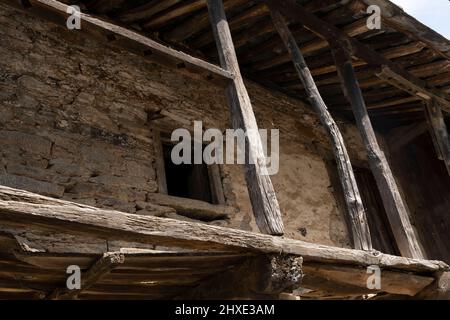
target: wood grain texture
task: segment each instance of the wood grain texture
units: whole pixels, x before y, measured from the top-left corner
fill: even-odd
[[[80,281],[81,279],[80,289],[75,289],[71,290],[67,288],[63,288],[57,289],[51,294],[46,298],[53,300],[70,299],[74,299],[81,293],[97,283],[100,279],[109,273],[114,269],[120,264],[124,263],[125,257],[123,253],[117,252],[108,252],[103,255],[90,269],[85,272],[81,274]]]
[[[331,45],[337,41],[342,42],[347,42],[352,51],[352,55],[357,57],[367,62],[368,64],[376,66],[387,66],[393,72],[400,77],[407,80],[413,86],[418,87],[427,92],[428,96],[438,100],[446,110],[450,110],[450,98],[448,94],[429,85],[424,81],[416,77],[404,69],[362,43],[348,35],[338,28],[322,20],[309,12],[292,0],[285,0],[281,2],[272,0],[268,0],[272,5],[290,20],[301,22],[304,26],[324,39]]]
[[[436,151],[440,160],[443,160],[449,174],[450,176],[450,143],[449,136],[442,111],[439,105],[436,101],[433,100],[426,102],[425,107],[426,116],[430,129],[430,133],[434,142]]]
[[[381,292],[386,292],[396,294],[413,296],[424,289],[434,281],[434,278],[430,276],[422,276],[404,273],[394,272],[386,270],[381,270],[381,289],[368,290],[368,292],[372,291],[372,293]],[[311,263],[305,265],[303,269],[305,273],[320,277],[335,282],[367,289],[367,279],[372,274],[368,274],[366,269],[361,269],[342,266],[336,266],[323,264]]]
[[[442,262],[437,261],[414,259],[383,254],[378,252],[371,252],[341,248],[309,243],[302,241],[277,237],[238,230],[208,225],[147,216],[141,216],[96,208],[88,206],[50,198],[23,191],[5,187],[0,187],[0,223],[4,226],[15,226],[19,228],[26,226],[43,230],[51,230],[88,236],[94,234],[98,239],[120,240],[166,246],[171,246],[201,250],[201,249],[244,252],[276,253],[280,252],[302,256],[305,261],[313,261],[343,263],[353,265],[378,265],[383,268],[430,272],[441,270],[448,270],[449,266]]]
[[[193,199],[183,198],[157,193],[149,193],[147,196],[148,201],[159,205],[173,208],[181,215],[204,221],[210,221],[229,218],[235,212],[235,208],[223,205],[217,205],[202,201]]]
[[[87,33],[112,45],[117,46],[138,54],[143,55],[147,58],[159,64],[173,68],[177,68],[182,72],[195,78],[204,80],[211,79],[222,85],[228,83],[233,77],[231,73],[224,70],[217,66],[166,46],[138,33],[111,23],[102,20],[84,13],[80,13],[81,23],[81,30],[71,31],[74,32]],[[65,26],[68,15],[67,11],[67,5],[55,0],[30,0],[31,7],[23,8],[16,1],[2,0],[2,2],[17,8],[23,9],[26,12],[31,12],[51,21]]]
[[[407,211],[396,182],[386,158],[379,145],[367,111],[367,108],[352,65],[352,60],[347,50],[342,45],[338,44],[332,48],[333,54],[344,93],[348,99],[352,107],[356,122],[368,155],[369,164],[378,186],[391,227],[399,249],[402,255],[415,258],[423,258],[424,256],[417,237],[410,221],[409,215]]]
[[[218,274],[203,282],[179,298],[192,300],[205,299],[278,299],[280,293],[285,292],[291,292],[300,286],[302,277],[302,258],[297,256],[283,255],[263,255],[255,257],[249,258],[244,262],[225,272]]]
[[[222,0],[207,0],[208,10],[219,54],[221,67],[234,75],[234,79],[229,85],[226,91],[231,113],[231,121],[234,129],[242,129],[246,133],[246,156],[245,173],[247,186],[254,215],[258,226],[261,231],[268,234],[277,235],[283,235],[284,231],[284,227],[278,202],[270,177],[264,173],[261,164],[264,165],[266,159],[264,153],[260,135],[259,134],[257,124],[250,100],[241,75],[233,42],[223,6]]]
[[[292,35],[282,15],[275,8],[271,10],[272,19],[277,30],[291,55],[295,67],[306,91],[309,100],[331,140],[333,150],[340,178],[340,180],[347,208],[348,218],[351,228],[353,242],[356,249],[367,250],[372,250],[372,243],[366,215],[353,171],[352,165],[341,133],[337,125],[328,110],[319,92],[309,69],[295,39]]]

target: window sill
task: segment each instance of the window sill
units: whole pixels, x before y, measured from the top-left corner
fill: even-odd
[[[228,206],[211,204],[207,202],[187,198],[183,198],[160,193],[151,193],[147,195],[149,203],[150,202],[158,205],[170,207],[176,210],[178,214],[194,219],[204,221],[212,221],[216,220],[227,219],[236,212],[236,208]]]

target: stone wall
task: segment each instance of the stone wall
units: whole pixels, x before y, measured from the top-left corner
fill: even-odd
[[[153,122],[148,119],[150,114],[156,110],[163,110],[175,127],[185,126],[194,120],[202,120],[205,127],[226,129],[228,125],[228,113],[223,90],[208,83],[199,82],[148,62],[132,54],[107,47],[81,35],[0,5],[0,138],[2,142],[0,166],[0,184],[100,207],[111,208],[133,213],[145,207],[149,193],[157,192],[152,134]],[[311,109],[298,101],[248,82],[248,88],[260,128],[279,128],[281,141],[280,172],[272,178],[282,211],[288,237],[319,243],[340,246],[349,246],[349,239],[342,212],[337,206],[324,159],[331,155],[328,139]],[[252,216],[242,166],[225,164],[221,169],[227,205],[237,208],[230,220],[212,223],[249,230],[257,230]],[[354,161],[365,163],[364,153],[355,127],[339,122]]]

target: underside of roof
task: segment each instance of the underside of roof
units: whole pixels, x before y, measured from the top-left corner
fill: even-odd
[[[427,88],[434,88],[447,96],[450,91],[450,42],[440,35],[409,16],[398,7],[387,0],[299,0],[298,3],[325,22],[336,27],[424,82]],[[124,1],[82,0],[62,2],[80,5],[82,13],[88,13],[138,32],[160,42],[217,64],[217,52],[210,24],[205,0],[146,0]],[[272,23],[268,7],[261,1],[225,0],[224,3],[239,61],[244,76],[263,85],[302,100],[306,99],[306,94],[287,52]],[[390,84],[376,76],[377,68],[355,57],[354,65],[372,120],[378,131],[425,120],[421,98],[410,94]],[[326,41],[301,25],[300,21],[291,21],[289,26],[300,46],[326,104],[333,113],[352,119],[351,107],[343,94],[330,49]],[[382,17],[382,29],[368,30],[366,8],[370,4],[380,5]]]
[[[106,299],[167,299],[176,297],[190,299],[242,297],[264,299],[277,297],[279,293],[300,290],[297,294],[305,298],[335,299],[339,298],[358,297],[369,294],[391,294],[397,296],[419,296],[443,274],[449,270],[449,266],[443,262],[430,260],[412,259],[384,254],[375,250],[365,251],[326,246],[286,238],[260,234],[239,230],[151,216],[145,216],[95,208],[80,204],[42,196],[25,191],[0,186],[0,299]],[[367,267],[375,265],[383,270],[383,290],[367,288]],[[69,290],[66,286],[68,266],[76,266],[83,272],[81,288],[77,290]]]

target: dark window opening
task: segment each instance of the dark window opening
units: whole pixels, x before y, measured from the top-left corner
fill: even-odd
[[[177,165],[172,162],[171,157],[172,144],[162,143],[165,169],[167,189],[169,195],[174,196],[204,201],[212,204],[216,204],[216,202],[213,198],[209,176],[208,166],[204,163],[200,164],[183,164]]]
[[[384,208],[383,202],[374,177],[370,169],[354,167],[354,171],[358,186],[366,213],[374,249],[378,250],[384,253],[395,255],[401,255],[397,247],[396,242],[391,229],[387,214]]]
[[[395,239],[392,232],[391,228],[377,184],[371,170],[366,168],[353,166],[355,177],[366,213],[372,241],[373,248],[384,253],[395,255],[400,255]],[[338,172],[337,165],[334,159],[326,163],[330,177],[339,207],[343,210],[345,218],[350,231],[351,226],[347,212],[347,208]]]

